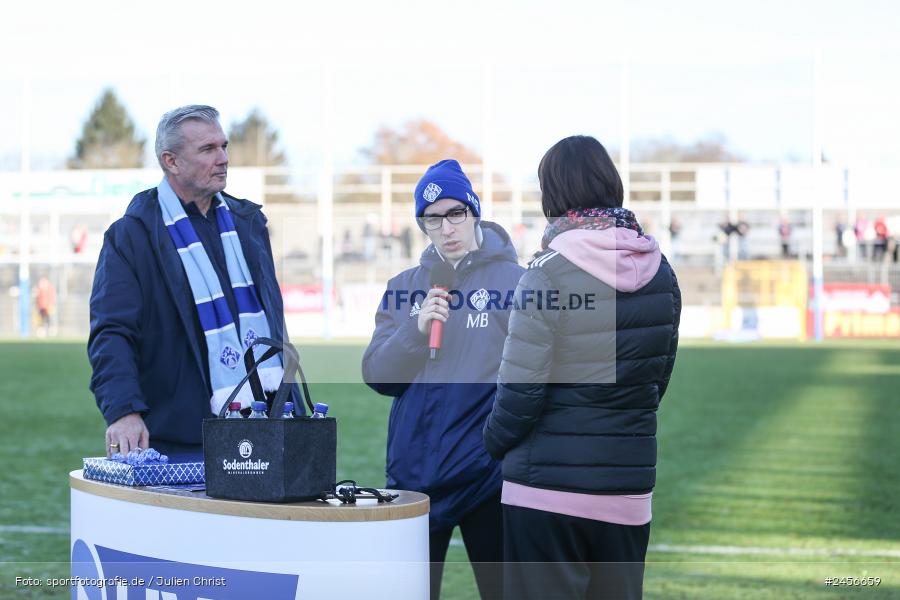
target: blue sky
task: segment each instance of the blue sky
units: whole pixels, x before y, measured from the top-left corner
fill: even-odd
[[[726,137],[732,149],[755,161],[810,161],[813,129],[813,56],[821,55],[818,93],[825,153],[833,161],[848,164],[900,165],[900,40],[900,3],[892,2],[512,2],[363,2],[319,3],[158,2],[147,8],[130,3],[89,0],[77,3],[36,2],[5,10],[0,29],[0,169],[17,169],[27,112],[34,168],[59,166],[72,151],[79,129],[103,87],[112,85],[151,144],[157,120],[165,110],[184,103],[209,103],[219,108],[227,125],[258,105],[278,129],[292,165],[315,166],[330,149],[338,164],[360,161],[356,150],[370,141],[377,126],[419,117],[431,118],[462,142],[490,155],[497,169],[532,172],[544,151],[560,138],[577,132],[595,135],[610,147],[619,147],[623,131],[623,65],[627,65],[627,126],[632,141],[665,137],[688,143],[716,132]],[[30,103],[23,107],[23,83],[31,81]]]

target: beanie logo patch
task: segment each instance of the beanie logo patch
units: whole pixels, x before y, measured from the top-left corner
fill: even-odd
[[[426,202],[432,203],[436,200],[442,191],[442,188],[433,182],[429,183],[423,191],[423,197]]]
[[[466,191],[466,195],[469,202],[471,204],[475,207],[476,210],[480,211],[480,208],[478,199],[472,194]]]

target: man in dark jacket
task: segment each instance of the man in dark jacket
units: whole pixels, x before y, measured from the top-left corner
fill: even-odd
[[[90,304],[91,319],[88,352],[93,371],[90,386],[108,426],[106,433],[107,455],[151,446],[168,453],[197,453],[201,448],[201,420],[214,414],[245,373],[241,353],[257,337],[285,338],[282,301],[276,279],[266,220],[258,205],[224,194],[227,172],[227,141],[213,107],[194,105],[176,109],[163,116],[157,132],[156,153],[165,176],[159,186],[136,195],[121,218],[108,228],[97,264]],[[275,390],[283,378],[279,361],[267,361],[262,383],[267,391]]]
[[[453,529],[459,525],[482,598],[499,598],[502,551],[499,463],[486,454],[480,434],[494,394],[502,344],[506,336],[509,312],[503,302],[523,272],[508,234],[496,224],[480,221],[480,203],[457,162],[448,159],[429,168],[415,190],[417,221],[433,243],[423,252],[419,266],[405,271],[390,280],[376,316],[376,330],[362,362],[365,382],[379,393],[395,397],[390,416],[386,468],[389,487],[420,491],[430,495],[431,596],[438,598],[443,564]],[[435,320],[445,324],[442,347],[435,360],[430,359],[428,335]],[[455,281],[433,281],[432,273],[450,264]],[[435,282],[449,286],[449,293],[432,286]]]

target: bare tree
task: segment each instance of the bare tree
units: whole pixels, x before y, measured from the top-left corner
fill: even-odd
[[[386,165],[397,164],[432,164],[446,158],[453,158],[462,163],[480,163],[482,159],[480,155],[460,142],[453,139],[434,122],[424,119],[406,121],[399,129],[383,126],[376,131],[372,144],[360,152],[374,164]]]
[[[744,162],[742,156],[728,148],[726,139],[722,134],[714,133],[692,143],[686,144],[679,143],[670,138],[662,138],[639,141],[633,145],[631,159],[635,163],[697,163]],[[656,171],[647,172],[639,171],[631,171],[631,182],[636,183],[660,184],[660,173]],[[670,170],[669,176],[673,183],[689,183],[695,181],[694,169]],[[630,194],[631,201],[660,200],[662,193],[658,190],[632,190]],[[673,190],[670,199],[677,201],[690,201],[694,199],[694,192],[687,190]]]
[[[667,163],[690,162],[742,162],[744,158],[728,148],[727,141],[724,135],[715,133],[689,144],[678,143],[670,138],[664,138],[640,141],[634,144],[632,151],[632,160],[639,162],[663,162]]]

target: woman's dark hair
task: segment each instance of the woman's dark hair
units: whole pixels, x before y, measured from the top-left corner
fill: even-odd
[[[623,203],[623,187],[619,174],[606,150],[598,140],[589,136],[578,135],[562,139],[549,149],[541,160],[538,170],[539,182],[542,194],[542,207],[544,215],[549,218],[563,216],[568,210],[582,208],[606,208],[621,207]]]

